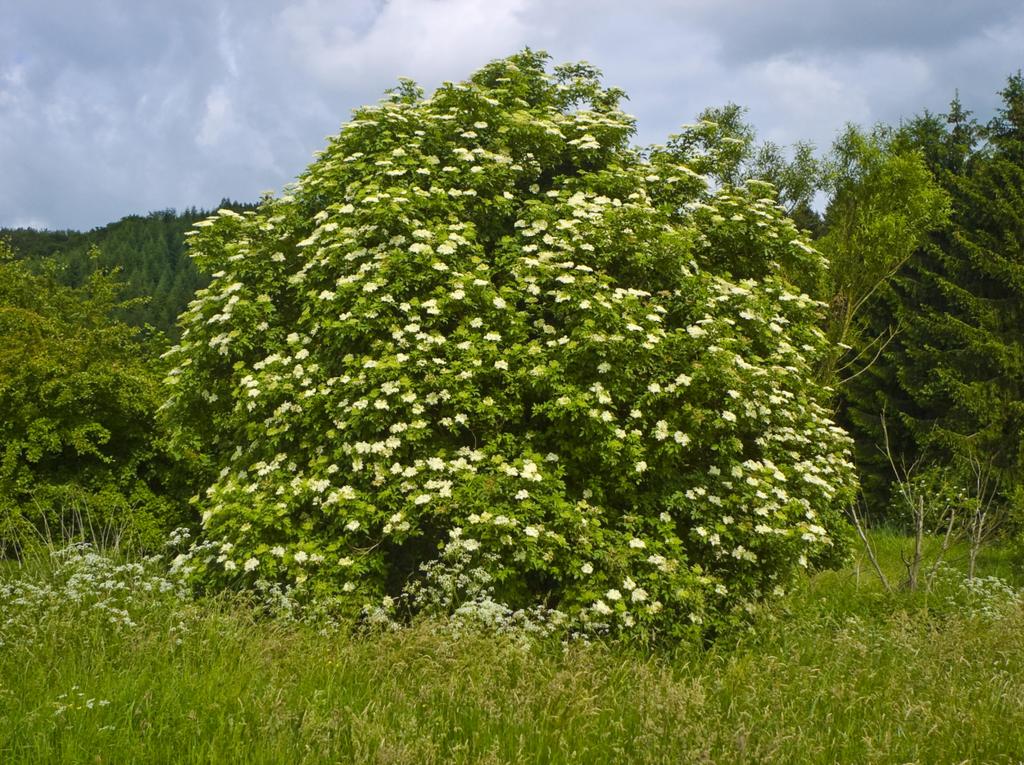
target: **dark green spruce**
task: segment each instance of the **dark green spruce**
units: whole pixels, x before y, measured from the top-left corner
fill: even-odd
[[[1003,500],[1020,499],[1024,473],[1024,81],[1019,73],[1008,80],[997,115],[986,125],[978,125],[955,99],[947,115],[924,114],[901,128],[901,139],[918,148],[953,202],[950,225],[932,234],[927,245],[919,249],[872,306],[869,321],[875,331],[893,325],[899,332],[880,359],[846,387],[847,417],[856,431],[865,486],[875,501],[883,501],[892,472],[879,449],[883,441],[880,416],[885,415],[895,458],[909,464],[919,460],[962,469],[967,484],[976,468],[991,470],[998,479]]]

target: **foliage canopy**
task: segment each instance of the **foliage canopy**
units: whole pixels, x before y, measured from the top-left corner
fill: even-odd
[[[179,485],[156,427],[155,413],[159,404],[161,375],[136,330],[109,317],[121,305],[118,282],[99,270],[80,289],[72,289],[58,284],[53,270],[35,275],[0,242],[0,521],[0,547],[19,546],[37,533],[59,535],[69,522],[92,524],[94,532],[109,528],[130,542],[159,547],[168,528],[185,520],[175,494]]]

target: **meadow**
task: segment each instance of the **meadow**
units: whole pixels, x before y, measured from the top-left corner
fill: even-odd
[[[0,660],[0,761],[7,763],[377,763],[1016,762],[1024,758],[1024,610],[1007,549],[987,548],[972,586],[963,578],[963,551],[955,548],[929,593],[885,593],[861,554],[843,569],[810,576],[803,587],[752,616],[750,625],[719,636],[712,644],[648,652],[612,642],[563,641],[461,631],[431,621],[365,634],[258,615],[251,604],[229,595],[197,600],[178,592],[156,561],[127,561],[113,552],[38,553],[3,570]],[[873,536],[885,569],[897,581],[908,539],[880,531]]]

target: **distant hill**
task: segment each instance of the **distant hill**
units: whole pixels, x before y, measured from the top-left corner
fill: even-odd
[[[172,337],[177,337],[176,319],[198,288],[205,286],[209,279],[199,274],[186,252],[184,235],[196,221],[210,215],[209,211],[190,208],[179,213],[174,210],[155,211],[143,216],[133,215],[87,232],[0,228],[0,237],[9,242],[16,256],[27,261],[34,270],[42,269],[49,262],[55,263],[59,280],[69,286],[78,287],[95,269],[116,270],[125,283],[124,298],[145,297],[148,302],[124,310],[120,318],[136,326],[150,325]],[[252,205],[225,200],[218,206],[240,211],[256,208]],[[89,254],[93,247],[99,248],[99,257],[93,257]]]

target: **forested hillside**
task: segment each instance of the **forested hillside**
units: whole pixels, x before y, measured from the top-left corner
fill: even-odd
[[[6,239],[17,258],[24,260],[33,271],[40,272],[49,263],[58,282],[69,287],[81,287],[97,269],[114,272],[126,285],[122,298],[145,298],[117,311],[118,317],[134,326],[150,325],[172,336],[176,335],[175,321],[196,290],[208,283],[208,276],[199,273],[185,251],[185,234],[195,222],[207,216],[210,212],[192,207],[179,213],[174,210],[155,211],[145,215],[129,215],[120,220],[87,232],[25,229],[0,229],[0,239]],[[224,199],[219,207],[235,210],[253,209],[248,205]]]

